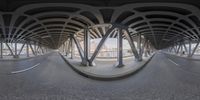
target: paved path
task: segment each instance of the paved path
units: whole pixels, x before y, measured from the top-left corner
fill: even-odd
[[[182,59],[170,58],[172,61],[169,60],[165,55],[160,53],[156,54],[146,67],[136,74],[130,77],[121,80],[109,81],[100,81],[89,79],[79,75],[75,72],[68,66],[66,64],[59,55],[58,53],[53,53],[53,54],[45,56],[42,58],[35,58],[31,62],[36,64],[39,63],[41,64],[30,70],[21,73],[15,74],[0,74],[0,100],[200,100],[200,70],[198,69],[200,62],[186,61]],[[191,69],[191,66],[198,68],[188,71],[187,69]],[[181,64],[178,66],[174,63]],[[2,66],[5,67],[10,66],[9,64],[6,66]],[[182,66],[183,64],[185,64],[183,69]],[[195,74],[192,72],[195,71]],[[29,66],[29,64],[26,65]]]
[[[104,80],[113,80],[121,78],[127,77],[137,72],[143,68],[149,62],[153,55],[148,57],[143,57],[143,60],[139,62],[135,60],[134,56],[127,59],[123,59],[123,62],[124,66],[119,68],[120,67],[116,67],[116,60],[106,60],[108,59],[96,60],[94,61],[96,65],[94,66],[90,66],[86,67],[81,64],[81,59],[79,58],[72,59],[68,57],[64,56],[63,57],[69,65],[78,72],[85,76],[93,79]]]

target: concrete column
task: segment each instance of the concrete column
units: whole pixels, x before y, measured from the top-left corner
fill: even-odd
[[[120,29],[122,28],[118,29],[118,35],[117,42],[118,40],[117,45],[117,54],[118,52],[117,57],[117,62],[116,67],[123,67],[124,66],[123,61],[123,40],[122,33],[122,29]]]

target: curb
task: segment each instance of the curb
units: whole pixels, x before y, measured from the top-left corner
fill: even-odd
[[[191,60],[196,61],[200,61],[200,59],[191,58],[187,57],[184,57],[172,54],[164,52],[162,52],[166,55],[169,55],[181,58]]]
[[[131,71],[126,74],[122,75],[121,74],[117,76],[115,76],[117,75],[108,77],[102,76],[98,75],[100,76],[94,74],[85,72],[78,69],[73,66],[64,56],[59,53],[61,57],[74,71],[83,76],[91,79],[98,80],[106,81],[117,80],[126,78],[132,75],[137,73],[138,72],[142,69],[145,67],[143,66],[147,66],[145,65],[149,63],[148,62],[152,59],[155,54],[152,55],[148,60],[149,61],[147,61],[142,65],[140,66],[142,67],[140,67],[135,70],[133,70]]]

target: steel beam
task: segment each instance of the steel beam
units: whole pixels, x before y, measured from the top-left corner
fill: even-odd
[[[117,54],[118,52],[117,57],[117,62],[116,67],[123,67],[124,66],[123,61],[123,39],[122,34],[123,36],[122,29],[120,28],[118,28],[117,39]]]
[[[182,44],[186,52],[188,53],[188,50],[184,42],[183,44]]]
[[[134,42],[131,36],[129,31],[127,30],[129,29],[126,29],[125,36],[129,43],[132,51],[137,61],[142,61],[142,59],[140,58],[136,48],[133,42]]]
[[[37,49],[36,46],[37,48],[37,43],[35,41],[34,43],[34,47],[35,55],[37,55]]]
[[[12,50],[8,44],[6,43],[5,43],[9,50],[12,56],[15,58],[14,54]]]
[[[28,58],[29,56],[29,45],[27,41],[26,46],[26,52]]]
[[[142,55],[144,52],[144,56],[147,57],[148,55],[147,56],[148,52],[148,43],[149,45],[148,40],[145,40],[145,41],[142,48]]]
[[[44,54],[45,53],[43,48],[41,47],[40,46],[42,54]]]
[[[181,46],[181,43],[179,43],[178,48],[176,52],[178,54],[180,50]]]
[[[33,54],[36,56],[35,52],[31,44],[29,43],[31,49]]]
[[[77,48],[80,56],[83,62],[84,56],[83,49],[81,47],[80,43],[76,37],[74,35],[73,37],[74,41]]]
[[[94,52],[89,61],[89,65],[95,64],[93,62],[96,57],[104,44],[107,39],[113,31],[115,28],[113,25],[110,29],[108,29],[104,36],[102,38],[100,42]]]
[[[82,61],[82,65],[87,66],[88,66],[88,65],[92,66],[92,63],[91,65],[89,64],[89,60],[90,46],[90,35],[89,30],[90,29],[86,28],[84,30],[84,59]]]
[[[18,54],[19,55],[20,55],[25,45],[25,43],[24,43],[21,48]]]
[[[191,57],[191,40],[189,40],[189,46],[188,57]]]
[[[15,42],[15,49],[14,58],[18,58],[17,49],[17,42]]]
[[[180,43],[181,45],[181,52],[183,52],[183,47],[182,43]]]
[[[174,54],[175,52],[176,54],[177,49],[176,51],[176,43],[173,47]]]
[[[0,40],[1,44],[0,42],[0,54],[1,56],[0,57],[3,58],[3,40],[1,38],[1,42]]]
[[[70,38],[68,44],[67,48],[68,46],[67,51],[67,55],[69,55],[71,47],[70,45],[71,43]]]
[[[173,46],[172,46],[169,48],[169,52],[172,52],[173,48]]]
[[[71,59],[75,58],[74,57],[74,44],[72,36],[70,38],[71,43],[70,41],[71,53]]]
[[[141,34],[138,34],[138,51],[139,49],[138,53],[139,51],[139,56],[142,61],[142,54],[141,41]]]
[[[63,44],[63,53],[66,54],[66,46],[67,46],[65,41]],[[68,39],[68,38],[67,37],[67,39]]]
[[[147,46],[147,40],[145,40],[142,47],[141,55],[143,55],[145,51],[144,49],[148,48],[147,47],[146,44]],[[146,54],[145,57],[147,56]],[[145,47],[146,47],[147,48],[145,48]]]
[[[37,55],[40,54],[40,49],[39,51],[40,47],[39,49],[39,44],[38,44],[36,49]]]
[[[150,47],[151,45],[150,46],[150,41],[148,41],[147,46],[147,54],[150,55],[151,55]]]
[[[199,45],[200,41],[198,41],[196,45],[195,46],[195,47],[192,52],[190,56],[191,58],[193,56],[195,52]]]

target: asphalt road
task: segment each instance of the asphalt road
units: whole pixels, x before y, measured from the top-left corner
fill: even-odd
[[[146,67],[134,75],[124,79],[112,81],[99,81],[86,78],[78,74],[71,69],[63,60],[58,53],[53,53],[48,55],[27,60],[19,61],[1,61],[0,68],[0,100],[200,100],[200,61],[195,61],[187,60],[163,54],[158,52],[147,65]],[[11,73],[19,70],[19,73]],[[28,69],[21,72],[22,69]]]

